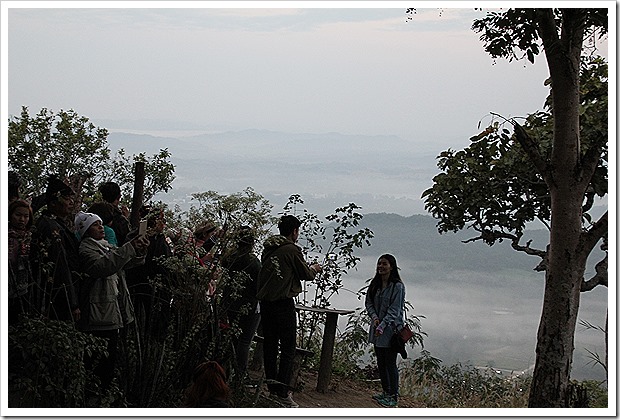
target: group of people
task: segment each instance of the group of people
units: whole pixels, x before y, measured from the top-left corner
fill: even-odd
[[[73,322],[77,328],[107,341],[107,353],[96,366],[91,366],[100,379],[102,390],[109,387],[113,377],[117,354],[117,344],[120,331],[134,320],[134,311],[127,285],[125,271],[133,266],[144,264],[149,242],[146,236],[132,235],[129,229],[129,223],[118,204],[121,189],[113,182],[103,184],[100,190],[105,201],[93,204],[93,212],[80,211],[72,217],[75,193],[71,187],[55,176],[50,176],[43,200],[43,209],[35,221],[31,203],[21,198],[19,192],[19,179],[12,180],[9,197],[9,326],[17,323],[21,314],[40,315],[53,320]],[[85,362],[92,365],[92,360],[87,357]],[[106,231],[109,226],[114,226],[114,230]],[[73,223],[67,223],[71,218]]]
[[[75,322],[79,329],[108,340],[108,355],[94,367],[105,389],[113,378],[119,334],[123,328],[134,321],[136,300],[148,299],[148,290],[137,294],[130,294],[127,277],[139,278],[135,285],[148,285],[148,278],[166,269],[156,263],[158,256],[168,256],[172,253],[169,241],[163,234],[163,212],[144,207],[142,216],[149,220],[150,235],[142,235],[129,224],[128,214],[120,204],[120,187],[114,182],[103,183],[99,188],[103,201],[94,203],[85,211],[78,211],[70,227],[66,222],[73,210],[75,192],[56,176],[49,177],[41,215],[34,221],[31,203],[19,197],[19,179],[9,177],[9,324],[14,324],[22,313],[35,312],[53,319]],[[284,407],[298,407],[292,396],[291,386],[297,334],[297,315],[294,300],[302,290],[302,281],[311,281],[323,270],[319,263],[307,263],[297,243],[302,222],[294,215],[283,215],[278,224],[279,233],[265,239],[260,260],[253,252],[256,238],[251,227],[243,226],[236,233],[235,249],[219,262],[212,253],[196,256],[202,265],[217,264],[247,279],[238,302],[229,305],[228,319],[239,326],[241,332],[235,341],[237,372],[244,375],[247,370],[250,346],[258,327],[262,324],[264,373],[270,397]],[[372,396],[381,406],[397,407],[399,384],[396,350],[391,347],[391,338],[404,324],[405,289],[395,258],[387,253],[378,259],[375,276],[371,279],[365,301],[366,311],[371,320],[369,342],[374,344],[383,392]],[[226,382],[226,373],[216,361],[206,361],[196,367],[186,394],[185,407],[230,406],[230,390]],[[207,251],[215,245],[222,232],[215,224],[207,223],[190,234],[196,244]],[[208,278],[210,295],[214,295],[216,277]],[[141,302],[144,309],[151,307],[147,302]],[[146,321],[152,317],[146,312]],[[242,310],[240,301],[247,306]]]

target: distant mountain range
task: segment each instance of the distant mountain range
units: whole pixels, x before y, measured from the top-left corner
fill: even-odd
[[[164,148],[171,153],[177,176],[171,192],[178,200],[194,192],[213,190],[225,193],[233,193],[251,187],[269,199],[297,194],[314,199],[323,207],[315,209],[318,214],[333,211],[332,203],[339,199],[337,206],[353,201],[368,212],[387,211],[402,214],[425,213],[419,195],[432,184],[432,178],[436,173],[435,152],[431,152],[428,144],[418,144],[393,136],[344,135],[337,133],[312,134],[308,133],[286,133],[261,130],[244,130],[183,136],[178,133],[167,135],[163,133],[158,135],[115,132],[109,133],[108,142],[113,152],[123,147],[128,154],[146,153],[151,155]]]
[[[473,231],[464,231],[439,234],[436,227],[437,221],[429,215],[416,215],[405,217],[396,214],[376,213],[364,215],[361,226],[370,228],[376,236],[372,239],[372,247],[361,251],[361,255],[383,253],[400,254],[413,261],[436,262],[442,265],[448,270],[461,270],[466,269],[485,272],[508,268],[531,270],[539,263],[539,259],[514,250],[507,241],[490,246],[479,241],[471,243],[462,242],[478,235]],[[525,233],[523,244],[527,240],[532,240],[532,247],[544,250],[548,242],[549,235],[547,230],[530,230]]]

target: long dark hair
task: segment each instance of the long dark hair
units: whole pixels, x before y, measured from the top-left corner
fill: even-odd
[[[208,361],[200,364],[196,367],[193,374],[192,383],[186,390],[185,395],[184,407],[199,407],[206,402],[210,400],[216,400],[228,402],[230,397],[231,392],[229,387],[226,382],[226,377],[225,372],[219,363],[212,361]]]
[[[393,255],[389,254],[385,254],[380,256],[377,261],[381,259],[386,259],[389,263],[392,268],[388,281],[392,283],[402,282],[399,272],[399,268],[397,264],[396,259]],[[372,299],[381,286],[381,277],[377,272],[372,279],[368,289],[368,293]]]

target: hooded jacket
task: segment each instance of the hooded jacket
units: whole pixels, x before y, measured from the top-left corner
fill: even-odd
[[[96,240],[88,236],[82,240],[80,244],[79,253],[81,260],[82,271],[88,276],[84,278],[80,292],[80,306],[82,313],[80,321],[80,329],[86,331],[119,329],[134,321],[134,313],[125,278],[124,270],[133,266],[144,264],[144,256],[137,255],[136,251],[130,241],[118,248],[112,246],[105,240]]]
[[[315,271],[311,269],[305,261],[300,248],[291,240],[281,235],[275,235],[264,241],[264,249],[261,258],[262,266],[259,275],[257,291],[257,298],[261,301],[275,301],[295,297],[302,291],[301,280],[313,280],[316,274]]]

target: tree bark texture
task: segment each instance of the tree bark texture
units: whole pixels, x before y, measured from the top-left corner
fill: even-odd
[[[552,82],[552,91],[554,126],[553,148],[546,179],[551,195],[551,225],[549,254],[542,314],[537,337],[536,360],[528,406],[533,407],[567,407],[569,403],[568,391],[574,346],[574,337],[580,301],[580,291],[587,257],[581,246],[582,224],[582,207],[587,183],[581,178],[581,162],[579,128],[579,70],[583,31],[583,17],[581,9],[562,10],[562,27],[558,33],[552,9],[541,9],[536,12]]]

